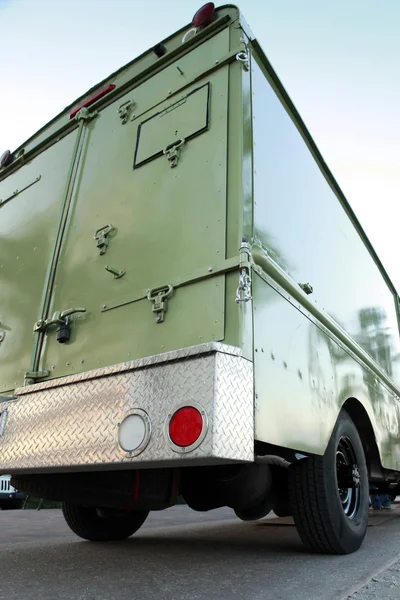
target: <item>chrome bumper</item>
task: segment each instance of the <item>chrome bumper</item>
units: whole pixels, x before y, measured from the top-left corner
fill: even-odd
[[[229,461],[252,461],[254,456],[253,364],[241,356],[240,349],[217,343],[210,343],[184,349],[17,389],[13,400],[0,404],[0,472],[36,472],[62,469],[75,470],[125,468],[131,463],[137,468],[168,466],[220,464]],[[172,444],[168,434],[168,423],[177,406],[193,403],[203,408],[208,422],[204,438],[197,447],[183,451]],[[149,424],[149,438],[143,450],[134,457],[122,452],[118,444],[118,427],[125,417],[138,410],[145,413]]]

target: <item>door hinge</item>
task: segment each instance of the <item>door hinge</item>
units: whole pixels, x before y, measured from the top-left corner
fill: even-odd
[[[156,323],[163,323],[165,315],[168,309],[168,299],[172,295],[174,287],[170,284],[165,284],[167,285],[156,287],[158,288],[152,288],[147,291],[147,299],[153,302],[152,311],[156,314]]]
[[[236,60],[242,63],[243,69],[248,72],[250,69],[249,55],[247,50],[243,50],[245,51],[241,51],[236,54]]]
[[[92,111],[92,112],[86,107],[82,107],[79,111],[75,116],[74,118],[79,122],[80,121],[88,121],[98,116],[98,111]]]
[[[40,371],[29,371],[24,374],[24,386],[33,384],[37,381],[36,380],[44,378],[49,377],[51,371],[47,370],[44,370]]]
[[[237,303],[247,302],[252,300],[251,289],[251,269],[252,265],[251,260],[251,247],[247,242],[243,242],[239,250],[239,268],[240,272],[239,279],[239,286],[238,286],[235,299]]]

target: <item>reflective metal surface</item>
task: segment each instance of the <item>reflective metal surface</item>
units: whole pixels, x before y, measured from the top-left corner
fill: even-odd
[[[30,471],[65,467],[76,469],[121,467],[130,464],[142,467],[183,464],[207,464],[228,461],[251,461],[254,455],[253,364],[241,356],[238,349],[218,344],[205,344],[200,346],[56,380],[16,390],[20,400],[8,404],[9,415],[4,435],[0,440],[0,470],[4,472]],[[203,442],[186,456],[176,453],[171,447],[165,435],[165,423],[176,404],[196,402],[206,411],[209,425]],[[122,456],[117,443],[118,426],[128,414],[138,408],[145,411],[151,421],[151,436],[148,444],[137,457]]]
[[[252,61],[254,160],[255,234],[262,242],[273,259],[298,283],[309,282],[313,289],[311,298],[320,309],[329,313],[347,333],[353,337],[400,386],[400,353],[399,332],[394,299],[378,268],[343,207],[319,168],[297,128],[275,94],[257,63]]]
[[[400,404],[399,400],[400,364],[399,330],[393,294],[347,213],[317,164],[296,126],[276,95],[257,63],[252,60],[254,163],[254,232],[256,243],[263,247],[268,255],[288,276],[279,278],[278,284],[271,273],[253,277],[254,318],[255,412],[256,439],[282,446],[320,454],[324,453],[340,410],[348,399],[356,399],[364,406],[373,427],[383,467],[400,471]],[[309,295],[293,293],[294,288],[303,289],[306,282]],[[361,347],[370,357],[367,361]]]
[[[338,343],[313,317],[302,312],[301,306],[282,290],[278,292],[256,274],[253,279],[254,325],[255,439],[300,451],[324,454],[341,408],[350,397],[359,400],[366,410],[374,430],[383,465],[388,469],[400,470],[400,404],[395,394],[385,386],[377,376],[347,352],[343,344]]]

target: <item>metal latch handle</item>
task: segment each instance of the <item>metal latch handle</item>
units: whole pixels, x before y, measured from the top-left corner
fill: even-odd
[[[165,148],[163,152],[170,164],[170,167],[173,168],[177,166],[179,160],[181,148],[185,143],[185,140],[186,139],[182,138],[170,144]]]
[[[40,320],[34,324],[33,332],[39,332],[46,331],[47,328],[53,325],[59,325],[66,324],[69,316],[76,313],[82,313],[86,312],[86,308],[82,307],[74,308],[67,309],[63,311],[58,311],[54,312],[52,317],[48,319],[44,320]]]
[[[156,322],[160,323],[164,321],[164,316],[168,309],[168,298],[172,295],[174,287],[170,284],[165,285],[149,289],[147,292],[147,299],[153,302],[152,310],[156,317]]]
[[[96,246],[100,251],[100,255],[106,254],[105,253],[109,244],[109,240],[108,237],[114,232],[115,228],[112,224],[108,224],[96,230],[94,234],[94,238],[96,242]]]

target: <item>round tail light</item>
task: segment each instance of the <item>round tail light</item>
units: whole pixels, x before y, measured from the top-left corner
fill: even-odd
[[[145,449],[149,442],[151,433],[151,425],[150,420],[146,412],[140,409],[135,409],[119,424],[118,431],[118,446],[120,451],[124,456],[131,457],[137,456],[139,454]]]
[[[1,167],[5,167],[12,163],[12,155],[10,150],[7,150],[1,155],[0,160],[0,165]]]
[[[169,438],[173,445],[175,450],[183,452],[188,449],[193,449],[200,444],[206,434],[207,424],[205,412],[201,407],[189,406],[183,406],[175,411],[169,421]]]
[[[210,24],[214,20],[216,15],[215,12],[215,6],[213,2],[209,2],[201,7],[195,14],[192,20],[192,25],[199,28],[204,27]]]

